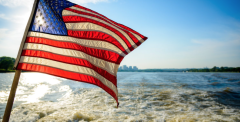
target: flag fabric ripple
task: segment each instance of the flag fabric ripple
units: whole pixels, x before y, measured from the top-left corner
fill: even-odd
[[[117,75],[118,67],[124,57],[144,42],[148,38],[133,30],[121,24],[117,23],[98,13],[89,9],[65,0],[38,0],[37,6],[34,13],[22,51],[21,56],[16,69],[21,70],[33,71],[40,72],[56,76],[97,85],[103,89],[113,97],[118,104]]]

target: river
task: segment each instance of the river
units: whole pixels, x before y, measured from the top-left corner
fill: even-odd
[[[187,122],[194,121],[219,121],[240,122],[240,73],[201,73],[163,72],[149,73],[151,72],[120,72],[117,74],[119,97],[119,108],[116,108],[116,103],[114,99],[103,90],[93,85],[74,81],[39,73],[22,73],[20,79],[11,116],[10,121],[13,122],[29,121],[33,122],[38,121],[108,121],[122,121],[173,122],[183,121]],[[0,73],[0,122],[4,113],[14,73]]]

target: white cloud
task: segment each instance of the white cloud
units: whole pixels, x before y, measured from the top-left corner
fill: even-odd
[[[9,20],[9,18],[5,16],[7,15],[3,14],[0,14],[0,18],[7,20]]]
[[[6,16],[6,14],[1,14],[0,12],[0,19],[2,19],[12,22],[19,24],[27,23],[25,22],[28,20],[30,13],[26,11],[26,12],[20,14],[16,13],[18,14],[13,14]]]
[[[9,7],[13,7],[22,6],[30,8],[32,7],[33,3],[34,0],[0,0],[0,5],[1,5]]]
[[[0,28],[0,39],[4,38],[7,33],[8,29],[4,28]]]
[[[23,28],[8,29],[4,28],[0,28],[0,56],[8,56],[15,57],[17,54],[18,50],[22,37],[24,30]]]

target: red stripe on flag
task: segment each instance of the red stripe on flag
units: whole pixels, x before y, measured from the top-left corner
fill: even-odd
[[[76,22],[74,23],[79,22],[88,22],[93,23],[97,25],[101,26],[111,31],[120,37],[125,43],[131,51],[134,50],[134,49],[130,43],[129,42],[124,35],[117,30],[107,25],[97,21],[83,17],[75,16],[64,16],[62,17],[64,22],[67,23]]]
[[[115,76],[100,68],[99,68],[96,66],[92,64],[88,61],[83,59],[70,57],[59,55],[47,52],[42,51],[30,50],[24,50],[23,49],[21,57],[22,56],[26,56],[37,57],[48,59],[65,63],[72,64],[80,66],[88,67],[88,68],[92,69],[108,80],[112,82],[116,87],[117,85],[117,80]]]
[[[93,31],[76,31],[68,30],[68,36],[69,36],[82,39],[87,39],[100,40],[105,41],[111,43],[116,46],[126,54],[128,54],[122,46],[116,39],[109,35],[101,32]]]
[[[133,34],[129,32],[124,30],[126,34],[127,33],[128,34],[130,38],[134,41],[134,43],[138,46],[142,44],[134,35],[131,35]]]
[[[62,70],[50,67],[39,65],[23,63],[19,63],[17,68],[18,70],[35,71],[44,73],[56,76],[73,80],[75,80],[91,84],[101,87],[103,89],[113,97],[117,102],[118,104],[118,99],[116,94],[109,88],[102,83],[102,82],[95,78],[91,76],[86,75]]]
[[[105,21],[107,20],[103,18],[96,15],[84,12],[76,10],[69,8],[64,9],[70,11],[71,11],[76,13],[89,16],[97,18],[102,20],[118,28],[123,31],[130,36],[137,46],[139,43],[142,43],[137,39],[136,38],[136,37],[132,35],[129,31],[125,31],[127,30],[121,28],[117,26],[115,25],[117,24],[114,24],[108,21]],[[63,15],[63,19],[64,21],[64,17]]]
[[[74,5],[74,7],[77,7],[91,12],[99,15],[108,20],[121,27],[134,33],[138,35],[144,40],[148,39],[147,38],[147,37],[144,36],[132,29],[128,27],[118,23],[109,19],[101,14],[98,13],[90,9],[83,7],[79,5]]]
[[[55,47],[68,49],[77,50],[85,53],[97,58],[110,62],[118,64],[122,61],[123,57],[116,53],[110,51],[98,49],[91,48],[82,46],[78,44],[68,42],[64,42],[52,40],[43,38],[33,37],[28,37],[27,36],[26,43],[35,43],[49,45]]]

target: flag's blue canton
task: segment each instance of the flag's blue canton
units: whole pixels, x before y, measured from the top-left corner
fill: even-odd
[[[61,35],[67,35],[67,30],[65,24],[62,19],[62,10],[69,7],[70,7],[76,4],[74,4],[65,0],[39,0],[39,2],[37,6],[37,8],[34,15],[33,20],[30,27],[29,31],[43,32],[45,33]]]

